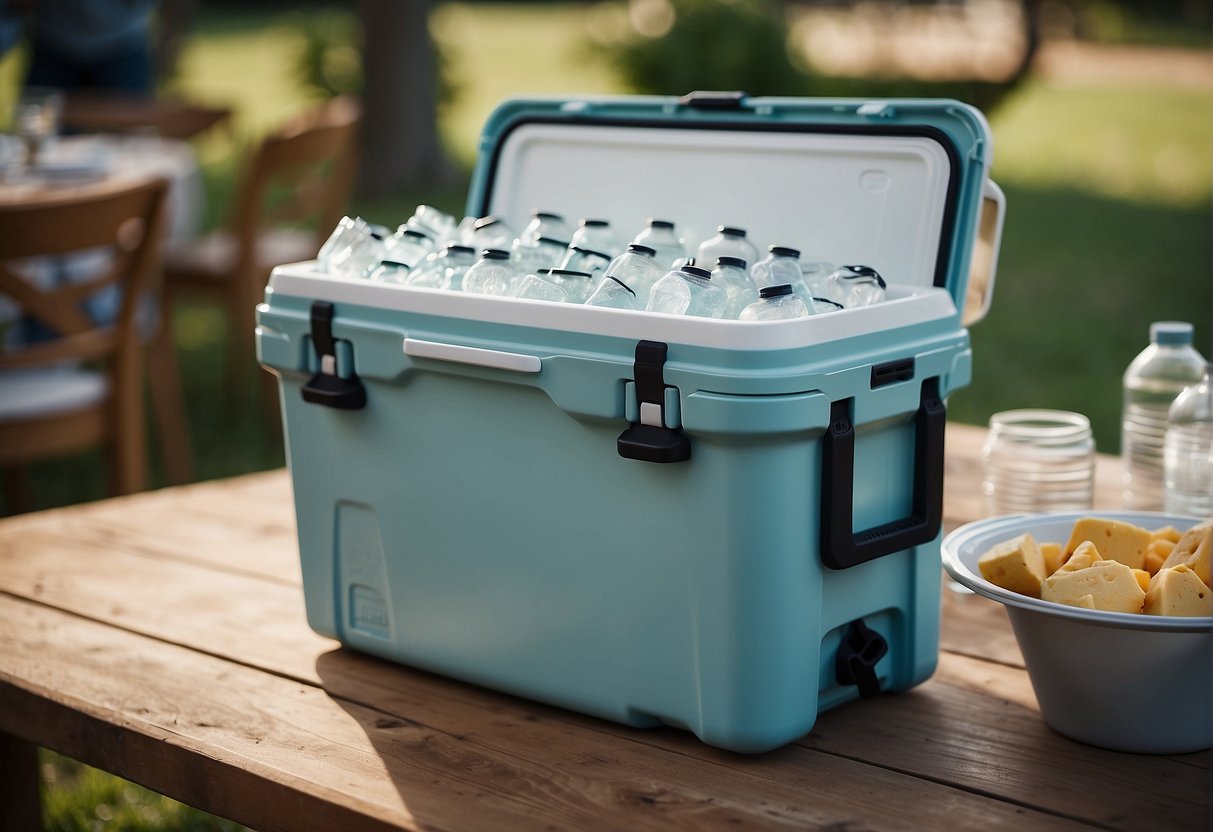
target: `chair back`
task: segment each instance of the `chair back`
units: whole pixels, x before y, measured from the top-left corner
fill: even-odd
[[[63,195],[48,195],[45,199],[0,205],[0,296],[7,296],[25,319],[37,322],[49,337],[7,349],[0,342],[0,369],[30,368],[68,360],[102,360],[123,352],[137,353],[136,313],[140,300],[152,289],[158,270],[158,258],[167,183],[160,179],[133,185],[103,186]],[[121,297],[115,321],[96,321],[86,309],[86,301],[112,285]],[[52,270],[65,263],[76,271],[71,280],[61,280]]]
[[[249,288],[258,296],[269,273],[261,274],[256,254],[258,237],[277,227],[309,228],[313,248],[302,256],[314,256],[342,216],[352,184],[356,166],[357,132],[361,119],[361,103],[353,96],[337,96],[286,124],[262,140],[240,184],[228,229],[238,242],[238,258],[242,272],[255,284]]]

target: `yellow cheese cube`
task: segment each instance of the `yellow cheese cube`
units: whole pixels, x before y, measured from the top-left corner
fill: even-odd
[[[1211,536],[1213,536],[1213,521],[1207,521],[1188,530],[1176,544],[1162,565],[1163,569],[1183,565],[1188,566],[1206,586],[1213,586],[1210,582],[1210,556]]]
[[[1187,566],[1181,565],[1162,569],[1152,580],[1144,599],[1143,612],[1155,615],[1180,616],[1213,616],[1213,591]]]
[[[1143,567],[1149,574],[1154,575],[1161,569],[1165,560],[1165,556],[1161,555],[1155,549],[1151,548],[1147,551]]]
[[[1025,534],[997,545],[979,557],[978,566],[985,579],[1003,588],[1034,597],[1040,597],[1041,582],[1045,576],[1043,556],[1032,534]]]
[[[1085,517],[1076,522],[1066,549],[1066,554],[1071,555],[1082,541],[1092,541],[1104,558],[1118,561],[1132,568],[1142,568],[1145,559],[1146,551],[1151,539],[1151,534],[1148,530],[1126,522],[1103,518]]]
[[[1045,574],[1050,575],[1057,571],[1063,563],[1062,548],[1059,543],[1048,542],[1038,544],[1044,560],[1045,566]]]
[[[1090,567],[1097,561],[1103,559],[1094,545],[1089,541],[1085,541],[1077,547],[1073,553],[1055,572],[1071,572]]]
[[[1133,569],[1131,571],[1141,587],[1143,591],[1148,591],[1152,575],[1148,571],[1141,569]]]
[[[1092,608],[1101,610],[1136,613],[1141,611],[1145,594],[1129,567],[1121,562],[1109,560],[1099,560],[1089,567],[1073,570],[1063,568],[1043,582],[1040,597],[1044,600],[1077,606],[1086,606],[1084,596],[1091,596]]]
[[[1177,543],[1182,535],[1172,524],[1164,527],[1157,529],[1151,531],[1151,536],[1153,541],[1164,540],[1172,544]]]

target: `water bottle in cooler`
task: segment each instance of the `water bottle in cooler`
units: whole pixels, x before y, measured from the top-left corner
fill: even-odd
[[[499,296],[509,296],[515,287],[516,270],[510,260],[510,252],[498,249],[488,249],[483,251],[479,260],[469,268],[463,278],[462,287],[463,292]]]
[[[1160,510],[1163,505],[1163,450],[1169,407],[1184,389],[1199,382],[1205,369],[1204,359],[1192,345],[1193,327],[1190,323],[1167,321],[1153,323],[1150,328],[1150,344],[1130,364],[1123,377],[1123,398],[1121,452],[1125,467],[1122,501],[1125,508],[1137,510]]]
[[[637,308],[644,309],[647,305],[653,286],[667,273],[655,259],[655,252],[652,248],[639,244],[631,244],[626,251],[614,259],[607,268],[606,274],[614,277],[626,285],[635,293]]]
[[[522,245],[534,245],[542,237],[570,241],[573,231],[562,215],[556,213],[544,211],[534,211],[531,216],[531,220],[518,237]]]
[[[749,264],[755,263],[759,258],[758,250],[747,238],[746,230],[736,227],[723,225],[718,227],[716,235],[702,242],[698,248],[696,256],[697,263],[714,264],[721,257],[739,258]]]
[[[570,247],[579,247],[612,255],[621,248],[617,237],[608,220],[602,219],[582,219],[573,234],[570,241]]]
[[[724,317],[728,319],[736,319],[747,306],[759,300],[759,292],[750,279],[747,270],[747,261],[738,257],[730,256],[721,256],[716,259],[712,275],[713,281],[725,288],[728,296]]]
[[[759,294],[761,299],[743,308],[738,319],[744,321],[770,321],[809,317],[813,312],[801,298],[794,296],[791,284],[764,287]]]
[[[714,318],[723,318],[728,298],[725,288],[712,283],[711,274],[708,270],[691,265],[685,265],[679,269],[671,271],[654,285],[646,311],[670,314]]]
[[[1202,381],[1184,390],[1169,408],[1164,446],[1164,466],[1165,510],[1169,513],[1206,518],[1213,514],[1213,386],[1210,379],[1210,370],[1213,365],[1205,365]]]
[[[636,292],[625,283],[614,276],[607,275],[602,278],[597,287],[586,301],[586,305],[621,309],[636,310],[642,308],[638,305]]]
[[[683,260],[688,256],[683,241],[675,234],[675,225],[672,221],[656,219],[648,219],[646,228],[637,234],[631,243],[645,246],[652,249],[659,264],[665,269],[676,268],[677,261]]]

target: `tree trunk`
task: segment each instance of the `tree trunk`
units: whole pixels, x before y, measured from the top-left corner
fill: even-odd
[[[360,163],[355,192],[361,197],[380,198],[400,191],[449,183],[454,173],[439,140],[437,118],[439,83],[436,51],[427,26],[431,0],[359,0],[357,8],[363,31],[364,111],[360,142]]]

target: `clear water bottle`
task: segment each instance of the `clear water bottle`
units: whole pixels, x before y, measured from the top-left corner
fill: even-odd
[[[588,273],[595,277],[606,272],[611,262],[611,257],[603,252],[575,245],[569,247],[559,268],[565,270]]]
[[[744,308],[738,318],[743,321],[760,321],[783,320],[808,317],[814,313],[801,299],[793,294],[793,287],[789,284],[765,287],[759,293],[760,299]]]
[[[581,219],[578,228],[574,232],[570,241],[570,247],[574,246],[607,253],[611,255],[620,250],[621,246],[617,237],[609,222],[604,219]]]
[[[668,269],[675,268],[675,263],[680,260],[684,260],[687,256],[685,245],[675,232],[675,225],[672,221],[657,219],[648,219],[646,228],[637,234],[631,243],[645,246],[653,250],[657,261],[663,268]]]
[[[508,225],[501,218],[493,216],[485,216],[473,222],[471,237],[471,245],[478,250],[495,249],[507,250],[511,248],[515,235]]]
[[[701,243],[697,250],[696,260],[701,263],[716,263],[719,258],[724,257],[738,258],[748,264],[757,262],[759,258],[759,251],[747,238],[746,229],[724,225],[717,227],[717,234]]]
[[[457,224],[453,216],[431,206],[422,204],[417,207],[414,213],[405,223],[405,227],[414,228],[423,232],[438,245],[455,238]]]
[[[408,264],[410,267],[414,267],[423,261],[434,249],[434,241],[429,234],[418,229],[402,225],[390,236],[385,239],[384,246],[387,257],[394,261]]]
[[[372,236],[371,226],[360,217],[345,216],[339,222],[318,252],[317,259],[322,269],[335,273],[336,267],[350,257],[354,249]]]
[[[530,243],[525,242],[523,236],[515,241],[512,249],[511,258],[515,264],[520,276],[535,273],[540,269],[550,269],[559,266],[566,253],[568,244],[558,239],[542,236]]]
[[[375,282],[402,284],[407,284],[411,268],[409,264],[391,260],[382,260],[379,264],[368,271],[368,279]]]
[[[593,289],[593,275],[587,272],[569,269],[553,269],[549,270],[542,270],[539,275],[560,288],[565,292],[566,300],[571,303],[584,303]]]
[[[525,245],[534,245],[543,237],[561,240],[570,240],[574,231],[561,214],[545,211],[534,211],[528,224],[519,235],[519,240]]]
[[[476,260],[475,251],[471,247],[449,242],[447,245],[427,258],[421,265],[413,269],[407,281],[407,285],[413,286],[461,291],[463,276]]]
[[[712,279],[716,284],[724,287],[728,296],[724,316],[728,319],[738,319],[742,311],[751,304],[759,300],[759,292],[750,279],[747,268],[747,261],[738,257],[730,256],[721,256],[716,259],[716,265],[712,272]]]
[[[1199,383],[1184,390],[1175,400],[1169,409],[1164,449],[1164,477],[1165,495],[1164,504],[1166,512],[1206,518],[1213,514],[1213,385],[1210,378],[1211,365],[1205,365],[1202,379]]]
[[[486,249],[481,255],[479,260],[469,268],[462,280],[462,288],[464,292],[497,296],[509,296],[514,286],[516,271],[510,260],[510,255],[508,251],[497,249]]]
[[[635,293],[637,309],[645,309],[651,295],[652,287],[667,273],[656,260],[655,251],[650,247],[638,244],[630,244],[626,251],[614,259],[607,268],[606,273],[624,283]]]
[[[693,265],[686,265],[676,270],[672,270],[654,285],[646,311],[668,314],[715,318],[723,318],[728,294],[723,287],[713,284],[710,271]]]
[[[586,305],[620,309],[636,310],[640,309],[637,298],[637,293],[625,283],[612,275],[605,275],[586,301]]]
[[[567,293],[563,287],[547,279],[546,275],[550,274],[551,269],[543,269],[543,274],[535,273],[524,275],[513,293],[513,297],[543,300],[554,302],[568,302]]]
[[[1194,327],[1186,322],[1164,321],[1153,323],[1150,328],[1150,344],[1131,362],[1123,376],[1123,394],[1121,452],[1125,466],[1122,501],[1124,507],[1135,510],[1160,510],[1163,505],[1163,455],[1168,409],[1184,388],[1200,382],[1205,366],[1205,360],[1192,345]]]
[[[825,279],[825,297],[844,308],[857,308],[885,301],[886,283],[880,274],[870,267],[859,265],[845,265],[839,267]]]

